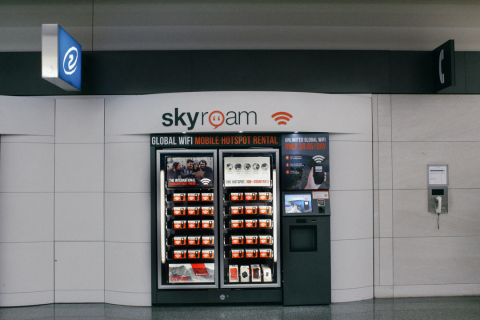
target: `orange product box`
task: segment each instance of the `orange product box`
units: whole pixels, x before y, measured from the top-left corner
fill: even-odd
[[[214,213],[214,207],[201,207],[201,214],[204,215],[213,215]]]
[[[230,214],[234,215],[235,214],[243,214],[243,212],[244,208],[241,206],[233,206],[231,207],[230,208]]]
[[[253,219],[254,220],[245,220],[245,228],[257,228],[257,220]]]
[[[200,245],[200,243],[201,237],[199,236],[188,236],[188,245]]]
[[[245,254],[246,258],[258,258],[259,254],[258,249],[245,249],[246,253]]]
[[[272,220],[270,219],[260,219],[259,222],[259,227],[262,228],[271,228],[272,226]]]
[[[202,245],[214,245],[214,237],[212,236],[202,236]]]
[[[188,250],[188,258],[191,259],[199,259],[201,255],[201,250]]]
[[[255,192],[251,193],[245,193],[245,200],[248,201],[253,201],[257,200],[257,193]]]
[[[272,236],[270,235],[261,235],[259,236],[260,240],[260,244],[271,244],[272,242]]]
[[[232,235],[231,238],[231,244],[234,245],[239,245],[244,244],[244,236],[240,235]]]
[[[187,214],[190,215],[199,215],[200,211],[200,207],[187,207]]]
[[[185,215],[185,209],[187,208],[183,207],[174,207],[173,210],[173,215]]]
[[[214,196],[213,193],[202,193],[201,198],[202,201],[212,201],[214,200]]]
[[[260,249],[260,258],[272,258],[273,255],[273,251],[270,249]]]
[[[173,244],[176,245],[186,245],[187,243],[187,238],[185,237],[179,236],[177,236],[173,238]]]
[[[188,193],[188,201],[199,201],[200,197],[200,194],[198,193]]]
[[[206,229],[210,229],[214,228],[214,220],[203,220],[202,223],[202,228]]]
[[[270,206],[259,206],[259,213],[262,214],[272,214],[272,207]]]
[[[184,220],[177,220],[173,222],[173,225],[174,229],[186,229],[187,225],[187,222]]]
[[[173,201],[185,201],[185,193],[174,193],[173,196]]]
[[[242,201],[243,199],[243,193],[231,193],[230,196],[230,200],[233,201]]]
[[[231,258],[244,258],[244,250],[242,249],[232,249],[231,252]]]
[[[268,192],[260,192],[259,195],[259,200],[264,201],[271,201],[272,199],[272,193]]]
[[[258,244],[258,236],[256,235],[247,235],[246,237],[245,235],[246,240],[246,244]]]
[[[243,220],[231,220],[231,228],[243,228],[244,222]]]
[[[188,223],[188,228],[191,229],[196,229],[200,228],[201,225],[200,220],[189,220]]]
[[[214,251],[210,249],[206,250],[202,250],[202,258],[205,259],[213,259],[214,257]]]
[[[246,206],[245,209],[245,214],[257,214],[258,210],[258,207],[254,206]]]
[[[173,258],[176,259],[186,259],[187,257],[187,251],[185,250],[174,250]]]

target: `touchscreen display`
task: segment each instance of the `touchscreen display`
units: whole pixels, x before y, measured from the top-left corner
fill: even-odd
[[[311,194],[285,194],[285,213],[295,213],[312,212],[312,199]]]

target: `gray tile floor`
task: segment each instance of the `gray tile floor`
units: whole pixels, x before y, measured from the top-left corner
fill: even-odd
[[[133,307],[104,304],[55,304],[39,306],[8,308],[0,308],[0,320],[45,319],[65,320],[86,319],[138,319],[187,320],[220,319],[225,320],[254,319],[263,320],[315,319],[347,319],[352,320],[375,319],[419,319],[426,320],[433,319],[437,320],[446,319],[480,319],[480,297],[444,297],[440,298],[373,299],[359,302],[337,303],[327,306],[316,306],[284,307],[279,305],[219,306],[175,306],[147,307]]]

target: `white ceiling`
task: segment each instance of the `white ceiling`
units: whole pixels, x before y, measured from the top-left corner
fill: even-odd
[[[124,0],[52,0],[48,1],[22,0],[0,0],[0,51],[41,51],[41,23],[58,23],[79,41],[85,51],[128,50],[260,49],[361,49],[384,50],[431,50],[449,39],[455,39],[456,51],[480,51],[480,0],[471,1],[423,0],[364,0],[308,1],[250,0],[197,1],[187,0],[168,1]]]

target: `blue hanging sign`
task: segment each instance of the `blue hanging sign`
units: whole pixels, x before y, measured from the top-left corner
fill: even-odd
[[[81,45],[61,27],[57,24],[42,24],[42,78],[50,82],[67,91],[76,91],[81,90],[81,77],[82,55]]]

